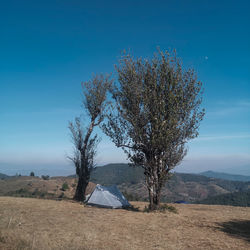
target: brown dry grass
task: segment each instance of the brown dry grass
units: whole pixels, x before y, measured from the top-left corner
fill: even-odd
[[[179,210],[178,214],[168,212],[164,213],[149,213],[97,208],[84,206],[78,203],[67,201],[59,201],[36,199],[5,197],[0,197],[0,249],[119,249],[250,249],[250,208],[223,206],[193,205],[183,205],[179,204],[173,205]],[[138,202],[133,204],[142,210],[147,203]]]
[[[53,177],[48,180],[44,180],[40,178],[36,177],[24,176],[13,178],[2,180],[0,180],[0,196],[6,195],[9,196],[15,196],[8,193],[17,191],[21,189],[27,190],[30,194],[37,190],[45,194],[44,197],[47,198],[55,198],[59,197],[63,193],[65,198],[73,198],[75,190],[77,183],[77,179],[68,177]],[[86,190],[86,194],[90,194],[95,188],[96,184],[90,182]],[[64,191],[61,188],[64,183],[68,183],[68,189]],[[48,196],[47,194],[52,194],[52,196]]]

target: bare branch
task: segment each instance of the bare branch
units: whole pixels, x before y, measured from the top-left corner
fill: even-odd
[[[94,159],[96,152],[96,147],[99,141],[97,135],[92,136],[93,131],[96,126],[100,125],[104,118],[104,113],[109,104],[107,101],[107,93],[112,83],[112,80],[109,80],[109,76],[104,77],[103,75],[95,75],[93,79],[87,82],[82,83],[83,91],[83,106],[87,112],[89,116],[89,124],[86,124],[86,119],[85,122],[86,129],[84,131],[82,124],[82,120],[78,117],[76,117],[74,122],[69,122],[69,129],[71,133],[71,137],[74,147],[74,153],[72,157],[68,157],[74,164],[76,169],[76,173],[78,177],[78,182],[75,194],[74,199],[80,201],[84,201],[85,197],[85,191],[89,181],[91,173],[95,166]]]

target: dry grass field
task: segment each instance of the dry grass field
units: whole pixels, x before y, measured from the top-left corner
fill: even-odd
[[[119,209],[115,210],[84,206],[80,204],[69,201],[61,201],[25,198],[0,197],[0,249],[113,249],[224,249],[250,249],[250,208],[223,206],[195,205],[173,204],[178,210],[177,214],[171,212],[159,213],[146,213],[142,211],[146,203],[138,202],[133,203],[134,206],[140,208],[140,212]]]
[[[66,191],[63,192],[65,197],[72,198],[75,190],[76,181],[76,179],[74,178],[64,177],[50,178],[50,180],[44,180],[40,178],[36,177],[25,176],[21,176],[21,177],[12,178],[3,180],[0,180],[0,195],[5,195],[9,193],[7,192],[14,192],[17,190],[23,189],[26,190],[31,193],[35,191],[36,190],[38,190],[43,193],[47,196],[46,194],[50,194],[54,197],[58,197],[62,192],[61,188],[63,184],[63,183],[67,183],[69,187]]]

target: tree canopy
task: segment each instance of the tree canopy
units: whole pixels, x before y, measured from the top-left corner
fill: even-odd
[[[114,100],[116,109],[111,112],[107,115],[108,120],[102,127],[104,131],[111,139],[117,147],[121,147],[126,153],[129,159],[133,165],[141,166],[144,170],[145,178],[149,193],[150,209],[155,209],[159,208],[160,200],[160,195],[162,187],[169,176],[169,172],[182,161],[187,152],[186,143],[190,140],[198,136],[198,131],[200,123],[204,115],[204,110],[200,108],[202,100],[202,83],[197,80],[197,76],[193,69],[189,69],[185,70],[175,53],[171,54],[167,52],[158,51],[154,56],[152,60],[142,59],[143,58],[135,59],[129,54],[125,54],[121,59],[116,69],[118,74],[118,81],[113,84],[111,92]]]

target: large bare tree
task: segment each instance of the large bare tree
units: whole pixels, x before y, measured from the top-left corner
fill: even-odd
[[[82,83],[83,101],[83,107],[85,110],[85,115],[83,119],[80,119],[80,117],[76,117],[74,122],[69,122],[69,127],[71,134],[72,140],[74,147],[74,153],[72,157],[68,158],[73,161],[78,179],[78,183],[75,192],[74,199],[78,201],[85,201],[85,191],[87,186],[89,182],[91,172],[94,167],[94,159],[96,152],[96,147],[99,141],[97,135],[92,136],[93,131],[95,127],[100,125],[104,118],[106,108],[108,104],[107,97],[107,93],[112,83],[109,77],[105,77],[102,75],[96,75],[89,81]]]
[[[126,152],[129,159],[133,165],[140,166],[144,169],[145,178],[148,190],[150,203],[148,207],[152,210],[158,209],[160,205],[161,190],[169,176],[172,169],[182,161],[187,151],[185,146],[188,141],[198,136],[198,130],[200,122],[203,118],[205,112],[199,108],[202,101],[202,83],[197,80],[195,72],[191,69],[185,70],[176,56],[174,51],[172,55],[167,52],[158,51],[151,60],[135,59],[131,56],[125,54],[121,59],[119,64],[116,68],[118,73],[118,82],[114,83],[112,90],[113,97],[116,104],[116,111],[108,113],[108,120],[103,126],[104,132],[110,137],[117,147],[121,147]]]

